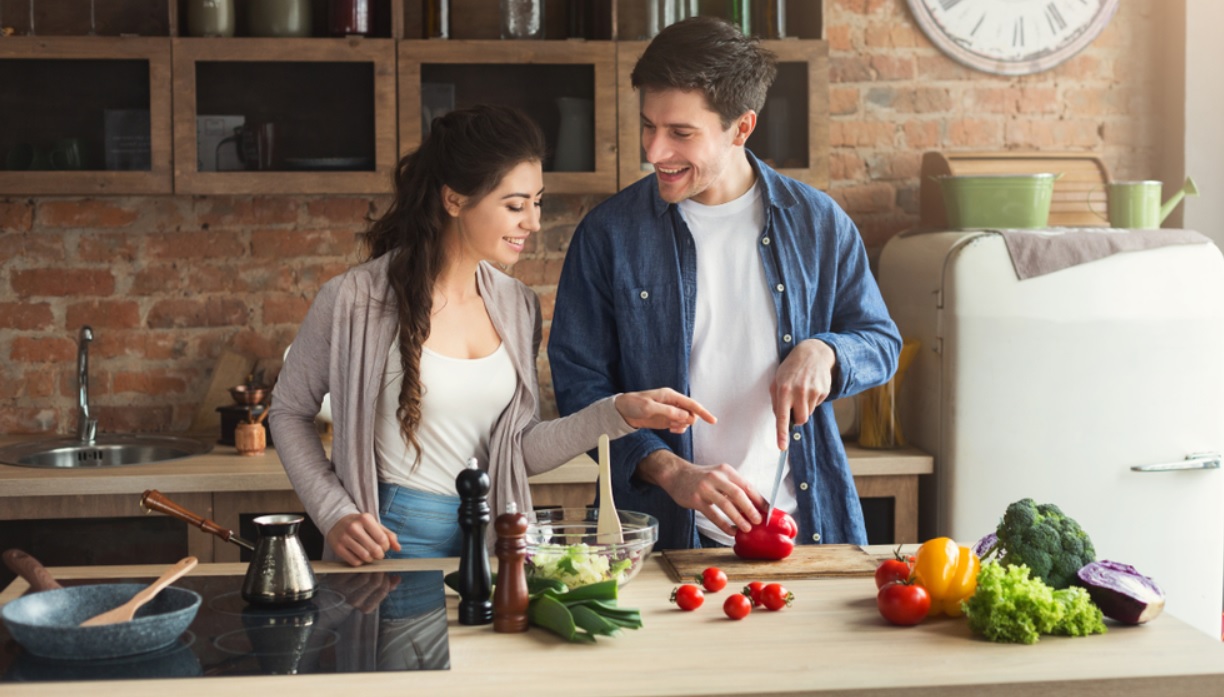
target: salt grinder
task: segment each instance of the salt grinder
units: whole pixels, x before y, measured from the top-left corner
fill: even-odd
[[[493,627],[495,632],[508,633],[523,632],[528,630],[528,609],[529,597],[524,568],[526,553],[525,535],[528,523],[525,515],[517,511],[517,504],[509,502],[504,514],[498,516],[494,524],[498,538],[494,549],[499,562],[497,581],[494,592],[494,614]]]
[[[475,458],[471,458],[467,468],[458,473],[456,485],[461,501],[458,511],[458,521],[463,533],[459,570],[458,591],[461,598],[458,608],[459,623],[466,625],[490,624],[493,620],[493,604],[490,598],[492,582],[487,548],[485,542],[485,534],[490,518],[490,510],[487,501],[490,484],[488,474],[479,469]]]

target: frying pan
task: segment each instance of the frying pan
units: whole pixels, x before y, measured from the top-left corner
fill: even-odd
[[[198,611],[202,598],[194,591],[170,586],[137,611],[136,618],[129,622],[87,627],[77,626],[84,620],[124,603],[147,585],[138,583],[115,583],[68,587],[29,593],[0,607],[0,616],[14,639],[30,653],[45,658],[68,659],[103,659],[134,655],[157,650],[172,644],[188,627]],[[10,550],[4,554],[4,561],[31,584],[32,589],[44,588],[50,576],[32,556]]]

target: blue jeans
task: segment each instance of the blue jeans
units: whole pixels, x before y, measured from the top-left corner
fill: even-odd
[[[442,495],[411,489],[388,483],[378,482],[380,522],[396,534],[402,549],[400,552],[388,551],[387,558],[424,558],[457,557],[461,552],[462,531],[458,524],[459,497]]]

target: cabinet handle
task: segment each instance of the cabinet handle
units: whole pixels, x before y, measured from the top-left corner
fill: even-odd
[[[1143,465],[1132,466],[1130,470],[1143,473],[1176,471],[1221,469],[1221,455],[1217,453],[1193,453],[1187,455],[1183,461]]]

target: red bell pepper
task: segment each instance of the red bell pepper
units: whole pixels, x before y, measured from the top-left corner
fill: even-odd
[[[774,509],[769,520],[753,526],[749,532],[737,531],[733,551],[739,557],[747,559],[780,560],[790,555],[793,551],[798,528],[793,518],[788,514],[778,509]]]

